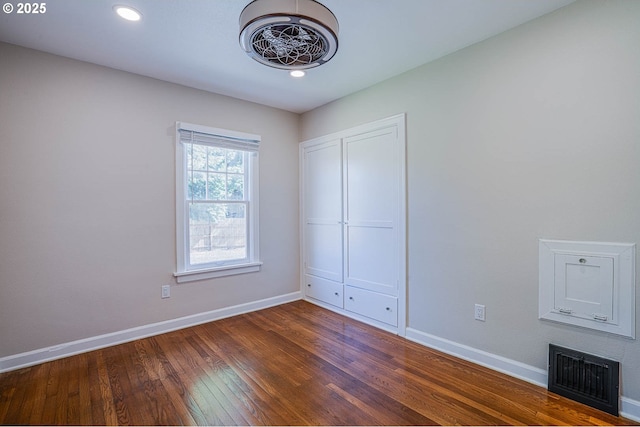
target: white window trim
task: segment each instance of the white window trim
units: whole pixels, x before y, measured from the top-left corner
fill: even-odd
[[[186,151],[180,140],[180,130],[193,131],[233,139],[259,142],[261,138],[259,135],[244,133],[182,122],[176,122],[176,244],[176,255],[177,267],[174,276],[179,283],[202,280],[259,271],[262,264],[259,255],[259,219],[257,215],[259,211],[259,187],[258,183],[259,167],[257,159],[249,163],[251,167],[249,174],[250,179],[249,186],[250,201],[248,214],[249,224],[248,261],[236,264],[230,264],[201,269],[189,269],[187,265],[187,251],[189,247],[188,240],[187,224],[188,216],[186,209],[187,182],[185,169],[186,163]]]

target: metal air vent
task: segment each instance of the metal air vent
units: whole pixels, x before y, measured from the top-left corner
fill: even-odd
[[[338,22],[332,12],[321,4],[313,0],[253,0],[240,14],[240,44],[249,56],[261,63],[276,68],[288,70],[301,70],[316,67],[330,60],[336,53],[338,46]]]
[[[549,366],[548,389],[553,392],[612,414],[618,417],[620,363],[615,361],[550,344],[549,349]]]

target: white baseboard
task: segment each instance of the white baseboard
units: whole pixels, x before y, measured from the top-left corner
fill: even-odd
[[[548,383],[548,375],[547,371],[503,357],[435,336],[410,328],[406,328],[406,338],[417,343],[425,346],[494,370],[531,383],[546,388]],[[620,400],[620,416],[640,423],[640,401],[635,400],[622,396]]]
[[[35,365],[41,363],[111,346],[147,337],[161,334],[237,315],[267,308],[302,299],[302,294],[298,292],[224,308],[147,325],[79,340],[41,349],[0,358],[0,373]]]
[[[620,416],[636,422],[640,422],[640,401],[635,400],[622,396],[621,399]]]
[[[407,328],[406,338],[423,345],[480,365],[543,387],[547,387],[547,371],[493,354],[451,341],[425,333],[411,328]]]

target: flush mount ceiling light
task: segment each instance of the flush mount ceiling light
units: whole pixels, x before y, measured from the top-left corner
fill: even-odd
[[[331,11],[321,4],[313,0],[254,0],[245,7],[240,16],[240,45],[250,57],[261,63],[275,68],[287,70],[301,70],[316,67],[330,60],[336,53],[338,46],[338,21]]]
[[[126,20],[131,21],[139,21],[141,18],[141,13],[131,7],[123,5],[115,5],[113,8],[116,13],[121,17]]]

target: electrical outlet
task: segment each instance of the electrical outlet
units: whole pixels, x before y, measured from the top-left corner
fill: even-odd
[[[477,304],[475,304],[475,308],[474,315],[475,320],[484,321],[485,321],[485,305]]]
[[[170,296],[170,285],[163,285],[162,287],[161,298],[169,298]]]

